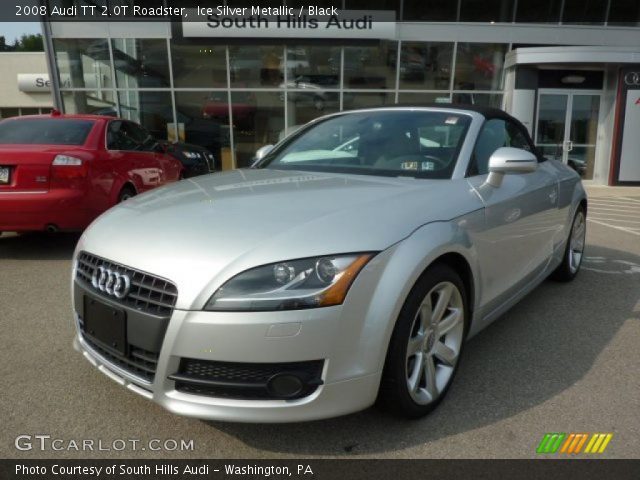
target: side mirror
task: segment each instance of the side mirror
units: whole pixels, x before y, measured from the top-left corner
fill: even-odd
[[[253,161],[252,166],[254,165],[265,157],[274,147],[274,145],[265,145],[257,150]]]
[[[495,187],[499,187],[505,174],[521,173],[530,173],[536,171],[538,164],[538,159],[534,154],[528,151],[521,149],[509,147],[501,147],[492,154],[489,160],[489,164],[488,168],[489,172],[487,183]]]

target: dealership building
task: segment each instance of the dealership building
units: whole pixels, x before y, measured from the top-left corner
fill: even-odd
[[[207,146],[215,155],[220,169],[248,166],[257,148],[276,142],[297,127],[320,115],[349,109],[401,103],[458,103],[502,107],[521,120],[545,155],[568,163],[590,182],[607,185],[640,185],[640,2],[632,0],[319,0],[313,6],[340,8],[339,19],[302,14],[300,0],[284,0],[276,5],[291,9],[263,19],[252,12],[250,1],[219,1],[220,5],[246,8],[245,12],[213,11],[209,17],[172,17],[172,21],[134,22],[79,21],[43,23],[52,74],[54,102],[67,113],[90,112],[121,116],[140,122],[156,136]],[[84,4],[84,0],[50,0],[50,5]],[[105,0],[91,3],[124,5],[127,1]],[[139,5],[161,5],[158,0],[133,2]]]
[[[6,118],[23,115],[46,113],[50,112],[53,106],[51,93],[49,76],[47,72],[47,61],[43,52],[1,52],[0,57],[0,99],[0,118]]]

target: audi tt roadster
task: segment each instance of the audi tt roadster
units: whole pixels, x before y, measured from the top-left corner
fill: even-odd
[[[365,409],[375,403],[399,415],[416,418],[426,414],[444,398],[459,367],[466,340],[491,323],[548,277],[568,282],[579,272],[585,243],[586,195],[578,175],[565,164],[540,156],[523,124],[500,110],[443,105],[428,107],[389,107],[337,113],[314,120],[277,144],[259,149],[253,167],[190,179],[134,197],[101,215],[82,235],[74,255],[72,286],[76,348],[96,368],[122,386],[180,415],[243,422],[288,422],[326,418]]]

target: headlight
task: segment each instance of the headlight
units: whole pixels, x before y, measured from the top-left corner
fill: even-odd
[[[205,310],[216,311],[263,311],[288,310],[323,307],[341,304],[356,276],[374,255],[370,253],[317,257],[276,263],[262,266],[242,272],[228,281],[214,293],[205,306]]]
[[[202,156],[198,153],[196,152],[186,151],[181,152],[183,153],[186,158],[193,159],[198,159]]]

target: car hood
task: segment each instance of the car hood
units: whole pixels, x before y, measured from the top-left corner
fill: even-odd
[[[89,227],[80,240],[78,248],[119,263],[169,279],[179,286],[179,299],[176,307],[188,309],[203,301],[199,296],[214,290],[233,275],[255,266],[290,259],[350,252],[381,251],[401,240],[426,223],[451,219],[481,207],[466,180],[431,180],[260,169],[244,169],[185,180],[138,196],[106,212]]]

